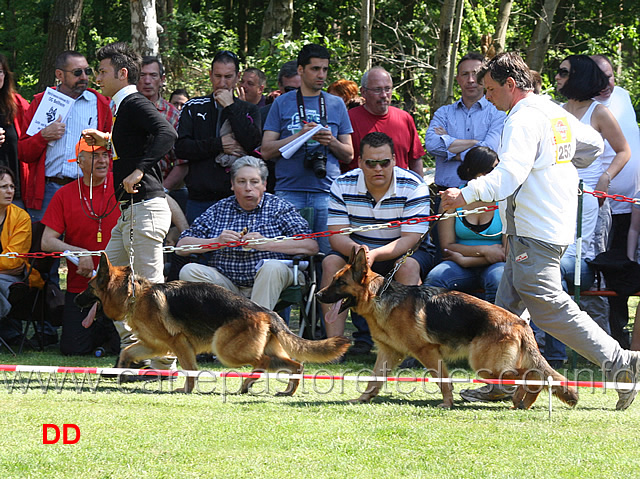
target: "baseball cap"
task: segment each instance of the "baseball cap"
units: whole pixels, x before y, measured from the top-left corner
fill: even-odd
[[[81,138],[77,144],[75,149],[76,153],[76,158],[70,159],[69,158],[68,162],[73,162],[77,161],[78,155],[79,157],[80,152],[84,151],[93,152],[97,152],[102,150],[105,151],[109,151],[105,147],[101,146],[92,146],[88,145],[85,139]]]

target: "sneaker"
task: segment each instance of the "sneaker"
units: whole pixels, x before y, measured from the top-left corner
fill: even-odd
[[[487,385],[474,389],[464,389],[460,391],[460,395],[465,401],[472,402],[489,402],[511,400],[513,396],[512,387],[490,384],[485,384]]]
[[[634,389],[627,391],[617,390],[619,398],[616,405],[616,410],[624,410],[628,408],[634,400],[639,391],[635,387],[640,379],[640,371],[639,367],[640,359],[640,352],[634,351],[628,351],[632,358],[628,367],[623,373],[617,375],[618,382],[627,382],[633,385]]]
[[[363,341],[356,341],[347,351],[344,356],[355,356],[366,355],[370,353],[373,346]]]
[[[409,358],[404,359],[402,363],[398,366],[399,369],[403,369],[424,368],[424,366],[417,359],[412,357],[407,357]]]

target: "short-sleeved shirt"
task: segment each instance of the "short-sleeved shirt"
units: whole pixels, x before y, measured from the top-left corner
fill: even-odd
[[[333,183],[330,194],[328,224],[333,226],[346,225],[353,227],[384,223],[391,221],[404,221],[414,218],[425,218],[429,216],[429,193],[427,185],[416,173],[396,166],[390,188],[377,204],[367,189],[362,171],[358,168],[342,175]],[[407,232],[423,234],[428,229],[428,221],[420,223],[351,234],[351,239],[360,244],[364,244],[371,248],[376,248],[400,238],[402,232]]]
[[[328,192],[333,181],[340,173],[339,161],[330,150],[312,139],[305,144],[289,159],[278,157],[276,164],[276,191]],[[291,136],[301,130],[303,125],[298,108],[296,91],[291,91],[276,98],[268,114],[264,127],[264,131],[273,131],[279,133],[281,139]],[[334,137],[353,132],[346,107],[342,99],[338,97],[325,92],[321,92],[325,100],[327,121]],[[321,179],[316,177],[313,170],[304,167],[305,155],[310,156],[315,152],[326,153],[327,157],[326,172],[326,177]],[[321,123],[320,104],[319,96],[303,97],[307,122]]]
[[[421,139],[418,135],[414,121],[410,114],[396,107],[390,107],[386,115],[375,115],[371,113],[362,105],[351,109],[348,113],[354,130],[352,136],[354,158],[344,171],[357,168],[360,154],[360,142],[365,135],[371,132],[383,132],[393,139],[396,165],[402,168],[409,169],[411,161],[423,157],[425,153]]]
[[[120,214],[114,194],[112,175],[108,174],[106,181],[106,189],[104,183],[93,187],[92,199],[89,194],[89,187],[80,179],[63,186],[54,195],[41,221],[45,225],[60,233],[64,233],[66,243],[83,248],[90,251],[99,251],[105,248],[110,239],[112,230],[115,226]],[[77,267],[68,261],[67,291],[74,293],[80,293],[87,287],[88,279],[77,274]],[[93,256],[94,268],[98,266],[99,256]],[[95,217],[103,214],[108,214],[101,221]],[[100,230],[102,242],[96,241]],[[91,214],[92,209],[95,214]]]
[[[212,239],[219,237],[223,230],[231,230],[239,232],[246,228],[248,232],[257,232],[268,238],[279,236],[289,236],[312,233],[309,225],[305,219],[301,217],[292,204],[285,200],[269,193],[265,193],[259,205],[251,211],[244,210],[239,204],[234,196],[218,201],[195,220],[191,227],[184,231],[180,237],[208,238]],[[235,284],[242,287],[253,287],[257,264],[264,259],[287,259],[292,256],[286,254],[267,251],[245,250],[239,247],[213,250],[210,258],[209,265],[217,269]]]

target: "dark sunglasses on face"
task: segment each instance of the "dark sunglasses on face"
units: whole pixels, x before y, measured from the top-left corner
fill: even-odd
[[[292,86],[285,86],[284,88],[284,92],[286,93],[288,92],[297,90],[297,88]]]
[[[364,161],[364,162],[367,167],[368,168],[373,169],[378,165],[379,165],[383,168],[387,168],[391,163],[391,159],[386,159],[376,160],[368,159]]]
[[[565,78],[569,76],[570,72],[568,69],[564,68],[559,68],[557,71],[557,75],[561,77],[561,78]]]
[[[68,72],[72,73],[75,77],[80,77],[84,71],[87,76],[91,76],[93,73],[92,67],[88,67],[84,69],[77,68],[79,69],[69,70],[63,70],[64,72]]]

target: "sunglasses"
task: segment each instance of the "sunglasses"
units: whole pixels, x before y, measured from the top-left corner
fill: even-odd
[[[292,86],[285,86],[284,88],[284,92],[286,93],[288,92],[297,90],[297,88]]]
[[[88,68],[82,69],[80,68],[72,70],[63,70],[61,71],[73,73],[72,74],[76,77],[80,77],[81,76],[83,72],[88,76],[90,76],[94,73],[91,67],[86,67]]]
[[[559,68],[557,71],[557,75],[561,77],[561,78],[565,78],[569,76],[570,72],[568,69],[564,68]]]
[[[393,87],[387,87],[389,86],[385,87],[381,87],[373,88],[363,87],[365,90],[370,91],[375,94],[378,95],[382,94],[383,92],[385,93],[389,93],[393,91]]]
[[[374,169],[379,164],[382,168],[386,168],[390,165],[392,160],[387,158],[387,159],[376,160],[368,159],[364,161],[364,162],[367,167],[367,168]]]

